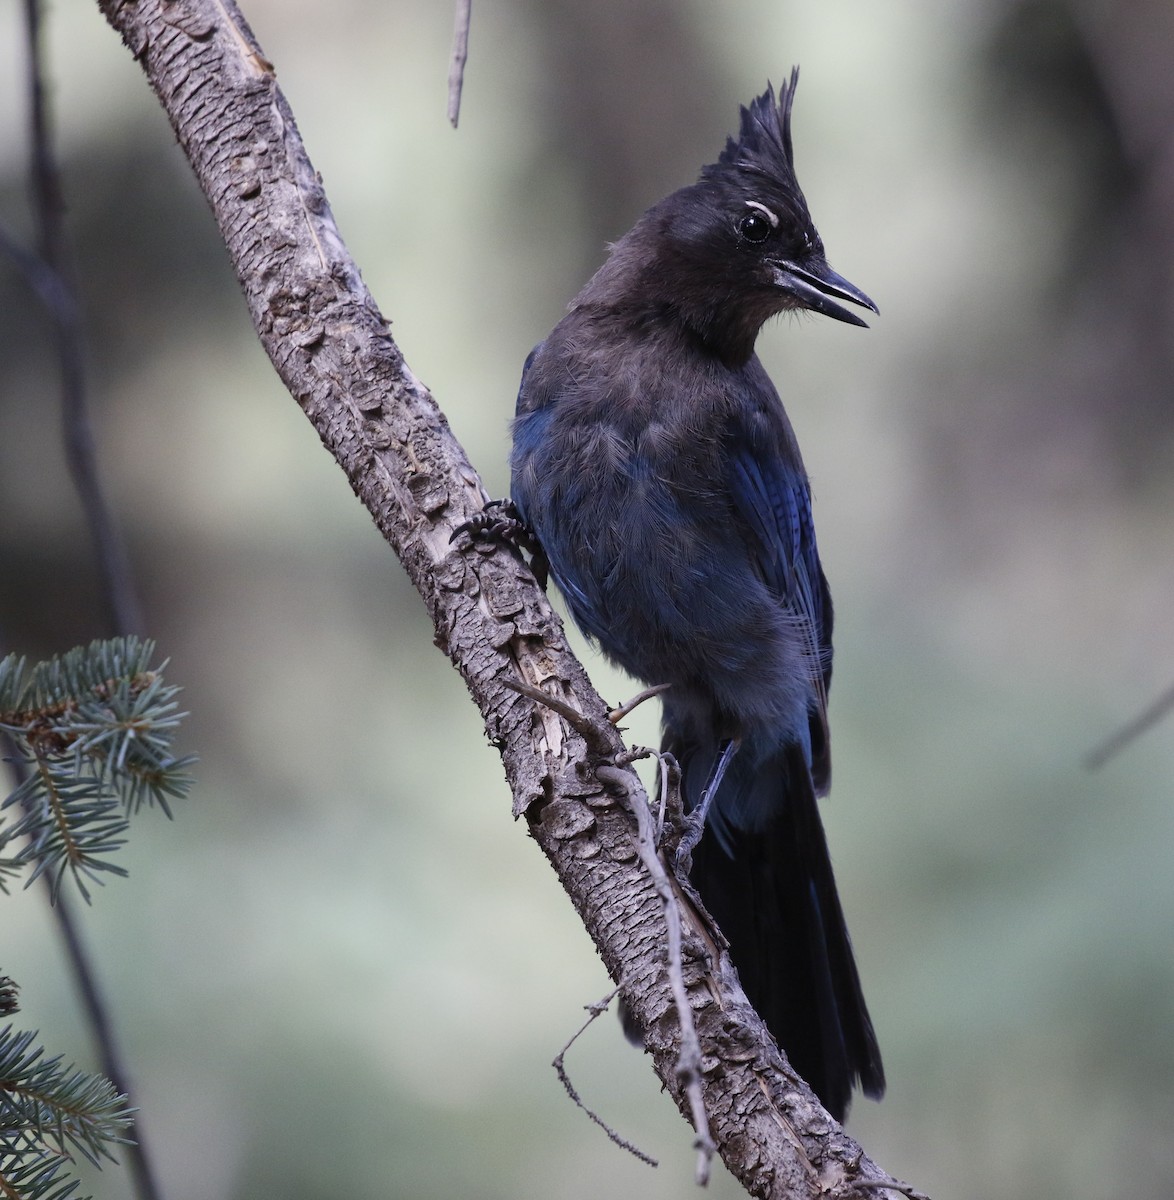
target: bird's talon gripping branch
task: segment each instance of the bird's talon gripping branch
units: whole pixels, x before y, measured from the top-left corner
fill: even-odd
[[[674,870],[677,874],[687,878],[691,872],[693,851],[699,843],[704,832],[705,822],[696,811],[683,817],[680,827],[681,831],[679,840],[673,853]]]
[[[472,544],[493,545],[505,544],[530,554],[531,568],[541,587],[545,590],[549,575],[547,560],[538,539],[521,517],[513,501],[509,499],[498,499],[487,502],[482,510],[456,528],[449,539],[451,545],[466,534]]]

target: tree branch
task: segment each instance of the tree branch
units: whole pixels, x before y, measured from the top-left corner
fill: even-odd
[[[682,1029],[665,966],[666,910],[640,857],[631,805],[648,803],[636,775],[626,770],[627,802],[601,784],[594,767],[625,750],[602,702],[567,646],[561,625],[529,570],[509,551],[450,545],[451,532],[483,507],[487,494],[429,393],[407,367],[344,245],[271,66],[232,0],[98,0],[146,73],[214,211],[262,343],[284,381],[399,557],[433,617],[437,641],[463,676],[502,758],[518,815],[547,855],[646,1038],[657,1072],[686,1118],[691,1114],[686,1082],[678,1073]],[[756,1197],[796,1197],[890,1185],[889,1179],[831,1119],[788,1065],[743,994],[717,935],[672,873],[667,874],[681,915],[683,976],[701,1047],[700,1088],[714,1143],[729,1168]],[[528,685],[580,715],[584,725],[512,689],[506,680]]]
[[[464,78],[464,74],[468,53],[468,45],[471,14],[471,0],[456,0],[454,36],[448,83],[448,118],[454,129],[458,126]]]
[[[39,263],[25,269],[51,317],[61,375],[62,436],[67,464],[90,530],[114,633],[122,635],[143,633],[142,611],[121,532],[106,500],[99,473],[86,386],[86,352],[80,309],[71,280],[72,273],[64,224],[64,205],[61,182],[53,147],[49,109],[41,66],[41,0],[24,0],[31,155],[30,174]]]

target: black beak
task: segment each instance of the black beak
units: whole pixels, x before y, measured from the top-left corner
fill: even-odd
[[[879,313],[876,305],[868,296],[834,271],[826,262],[819,258],[812,258],[804,268],[788,261],[775,262],[775,285],[795,298],[802,307],[847,323],[867,328],[867,323],[851,311],[835,303],[835,299],[845,300]]]

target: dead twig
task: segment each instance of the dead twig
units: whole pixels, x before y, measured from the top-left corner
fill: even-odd
[[[684,814],[683,800],[680,792],[681,776],[680,768],[675,758],[671,753],[646,747],[634,747],[615,758],[616,765],[627,765],[640,759],[653,758],[657,760],[659,773],[658,804],[655,846],[662,848],[664,841],[666,821],[678,825]]]
[[[671,688],[671,684],[666,683],[652,686],[643,690],[626,702],[609,712],[608,719],[614,726],[645,701],[663,693]]]
[[[905,1196],[910,1200],[930,1200],[930,1197],[916,1189],[911,1185],[892,1178],[866,1179],[856,1179],[846,1185],[830,1189],[825,1194],[832,1200],[845,1200],[864,1191],[893,1191]]]
[[[465,66],[467,59],[469,30],[471,15],[471,0],[457,0],[456,6],[454,35],[448,82],[448,117],[454,129],[458,126]]]
[[[659,854],[659,835],[650,808],[632,797],[629,771],[625,769],[633,760],[656,754],[648,749],[641,748],[627,751],[595,767],[595,773],[600,782],[619,795],[637,822],[637,853],[663,906],[667,930],[666,970],[681,1029],[681,1047],[676,1066],[677,1076],[686,1094],[696,1135],[694,1145],[698,1152],[694,1178],[700,1187],[707,1184],[716,1147],[711,1136],[701,1088],[701,1045],[684,981],[681,914],[677,891]],[[508,688],[550,708],[569,723],[593,749],[606,744],[606,732],[570,706],[535,687],[513,679],[502,679]],[[671,770],[666,776],[662,795],[668,795]]]
[[[658,853],[656,834],[650,808],[632,800],[628,772],[614,764],[601,764],[596,769],[596,777],[621,795],[638,822],[637,852],[663,905],[668,937],[666,968],[681,1030],[681,1047],[676,1066],[677,1075],[688,1099],[692,1123],[697,1135],[694,1142],[698,1155],[695,1171],[695,1181],[700,1187],[707,1184],[716,1147],[711,1136],[701,1088],[701,1048],[684,980],[683,970],[681,913],[676,889]]]
[[[1098,769],[1130,743],[1161,721],[1174,707],[1174,687],[1172,687],[1120,729],[1103,742],[1085,758],[1085,768],[1091,771]]]
[[[595,1123],[603,1130],[611,1141],[655,1169],[658,1165],[657,1160],[641,1150],[613,1129],[596,1113],[583,1102],[568,1075],[564,1063],[565,1055],[584,1032],[608,1007],[619,991],[618,986],[605,997],[596,1003],[586,1006],[589,1016],[587,1020],[572,1036],[553,1061],[552,1065],[572,1101]]]
[[[506,688],[548,708],[566,721],[583,738],[593,753],[610,755],[611,747],[605,731],[600,729],[588,718],[568,704],[535,686],[520,680],[505,676],[500,681]]]

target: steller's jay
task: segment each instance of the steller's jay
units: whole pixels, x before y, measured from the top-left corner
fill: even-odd
[[[664,746],[680,763],[685,807],[705,824],[692,856],[691,881],[725,936],[745,991],[798,1071],[833,1115],[842,1120],[855,1084],[877,1099],[885,1088],[880,1054],[863,996],[815,799],[830,786],[827,697],[832,665],[832,603],[816,547],[807,474],[781,400],[753,350],[761,326],[779,312],[807,309],[854,325],[865,325],[840,300],[877,310],[868,297],[830,268],[794,172],[790,123],[797,68],[776,101],[772,87],[741,111],[741,131],[696,181],[645,212],[571,304],[567,314],[526,360],[513,428],[512,500],[536,540],[577,624],[621,667],[648,684],[671,684],[663,699]]]

